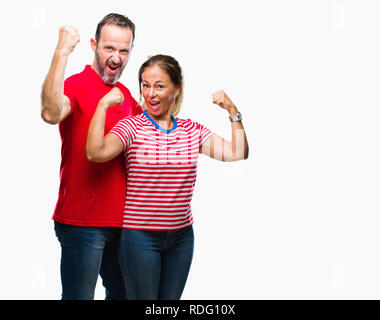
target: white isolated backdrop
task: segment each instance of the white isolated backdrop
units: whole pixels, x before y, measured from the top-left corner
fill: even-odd
[[[137,71],[148,55],[160,53],[174,55],[182,66],[185,79],[185,99],[180,116],[193,118],[228,139],[230,127],[226,112],[211,103],[211,93],[223,88],[242,112],[250,146],[250,159],[237,163],[222,163],[201,156],[193,203],[196,243],[193,263],[182,299],[380,299],[379,223],[380,161],[379,138],[380,32],[380,2],[365,0],[278,0],[130,1],[14,0],[0,3],[1,29],[1,129],[0,204],[0,299],[60,299],[59,248],[51,218],[58,194],[60,155],[60,140],[57,127],[46,124],[40,119],[40,88],[50,65],[60,25],[75,25],[81,34],[81,41],[69,59],[65,76],[79,72],[94,60],[90,44],[98,21],[109,12],[127,14],[136,23],[136,39],[131,58],[121,80],[138,100]],[[104,299],[104,290],[99,280],[95,299]]]

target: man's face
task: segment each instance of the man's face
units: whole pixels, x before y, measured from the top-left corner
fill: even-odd
[[[133,47],[132,40],[133,36],[132,31],[128,28],[109,24],[102,27],[98,42],[91,38],[91,46],[95,54],[95,59],[93,65],[93,69],[97,72],[104,83],[111,86],[116,84],[122,73],[128,61],[132,47]]]

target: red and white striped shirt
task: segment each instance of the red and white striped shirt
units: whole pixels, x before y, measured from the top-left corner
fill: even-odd
[[[145,230],[176,230],[190,226],[193,222],[191,210],[191,201],[196,179],[199,148],[213,133],[202,125],[187,119],[173,118],[174,124],[172,130],[165,130],[153,121],[145,111],[142,115],[123,118],[110,132],[118,136],[123,143],[127,169],[127,191],[124,211],[123,228]]]

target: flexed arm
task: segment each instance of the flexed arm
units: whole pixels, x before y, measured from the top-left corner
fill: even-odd
[[[222,161],[236,161],[246,159],[248,158],[249,149],[246,134],[243,125],[241,121],[231,121],[231,141],[227,141],[221,137],[215,134],[203,144],[200,148],[200,153],[207,155],[214,159]],[[221,90],[213,94],[213,103],[228,111],[230,117],[235,117],[238,113],[237,108],[225,92]]]
[[[49,71],[43,85],[41,95],[41,116],[46,123],[56,124],[63,120],[71,111],[70,101],[69,98],[64,95],[64,74],[68,58],[68,57],[80,40],[79,33],[75,27],[65,26],[59,28],[59,39],[57,44]]]
[[[104,135],[106,115],[108,108],[116,104],[120,105],[124,102],[124,97],[121,91],[115,86],[111,91],[104,96],[99,102],[96,110],[90,123],[87,137],[86,150],[86,156],[88,160],[95,162],[106,162],[118,156],[123,150],[123,144],[119,138],[115,135],[110,133],[105,136]]]

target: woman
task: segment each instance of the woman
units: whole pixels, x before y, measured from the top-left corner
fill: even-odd
[[[230,143],[201,125],[188,119],[175,118],[179,111],[183,93],[183,85],[181,68],[176,60],[170,56],[156,55],[147,60],[141,67],[139,73],[140,94],[145,99],[145,112],[137,116],[124,118],[104,137],[104,126],[107,110],[110,106],[123,103],[123,96],[119,89],[114,88],[101,99],[89,127],[86,149],[87,158],[91,161],[100,162],[108,161],[123,152],[126,158],[127,172],[127,192],[120,249],[120,263],[125,279],[128,299],[165,299],[180,299],[190,268],[193,252],[193,221],[190,204],[196,177],[198,153],[202,153],[220,161],[235,161],[248,158],[248,145],[241,119],[236,107],[223,90],[213,94],[213,102],[229,112],[232,128],[232,138]]]

